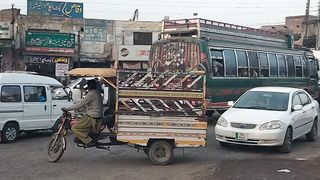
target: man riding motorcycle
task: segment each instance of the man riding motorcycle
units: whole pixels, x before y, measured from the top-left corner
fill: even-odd
[[[89,91],[85,97],[75,104],[69,107],[65,107],[61,110],[66,111],[77,110],[85,106],[87,110],[85,115],[79,119],[79,120],[71,129],[72,131],[78,139],[79,140],[86,146],[84,147],[91,147],[96,145],[96,142],[89,136],[89,132],[91,131],[98,132],[100,128],[101,124],[102,115],[103,109],[102,104],[103,106],[103,99],[100,92],[97,89],[97,82],[93,79],[87,82],[88,87]],[[77,141],[76,137],[75,139],[75,143]]]

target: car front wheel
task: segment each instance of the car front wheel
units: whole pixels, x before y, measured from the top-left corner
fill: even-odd
[[[292,138],[293,140],[292,136],[293,132],[292,134],[292,128],[289,127],[286,132],[286,134],[284,139],[283,146],[282,144],[279,148],[279,152],[284,153],[289,153],[291,151],[292,143]]]

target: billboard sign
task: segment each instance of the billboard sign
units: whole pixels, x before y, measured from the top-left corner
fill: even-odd
[[[27,15],[35,15],[54,16],[72,18],[83,18],[83,3],[66,2],[50,1],[32,0],[28,0],[27,3]]]
[[[25,63],[36,64],[46,64],[59,63],[63,63],[68,64],[69,60],[70,62],[70,57],[64,57],[48,56],[24,56],[24,61]]]
[[[48,32],[34,32],[28,31],[26,32],[25,45],[25,51],[36,52],[57,53],[74,53],[75,51],[75,34],[64,33]]]
[[[119,47],[118,54],[119,60],[124,61],[148,61],[150,50],[151,46],[149,45],[120,45]]]

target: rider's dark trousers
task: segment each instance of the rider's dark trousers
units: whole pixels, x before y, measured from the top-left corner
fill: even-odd
[[[81,118],[80,118],[78,122],[71,128],[73,133],[84,143],[87,144],[93,139],[88,135],[90,131],[98,132],[99,129],[101,125],[101,121],[94,118],[87,116],[89,115],[85,115]]]

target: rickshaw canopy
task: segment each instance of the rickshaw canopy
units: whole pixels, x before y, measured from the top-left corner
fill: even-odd
[[[70,70],[67,74],[71,76],[94,77],[116,77],[116,69],[114,68],[77,68]]]

